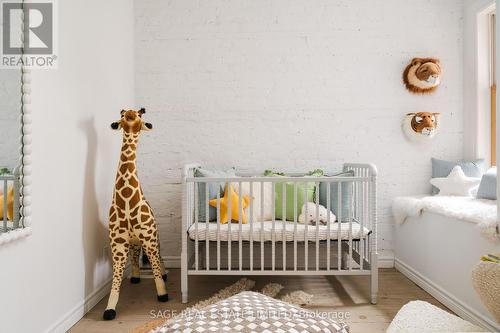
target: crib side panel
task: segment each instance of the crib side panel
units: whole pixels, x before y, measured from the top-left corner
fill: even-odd
[[[183,267],[189,270],[189,274],[226,274],[251,273],[295,275],[300,273],[323,274],[368,274],[372,263],[372,252],[376,250],[376,168],[368,164],[345,164],[344,171],[354,171],[354,177],[242,177],[194,178],[195,167],[186,168],[183,181],[182,254]],[[234,188],[237,193],[233,199],[223,191],[210,201],[208,190],[210,183],[224,187],[226,193]],[[324,206],[320,204],[319,192],[321,184],[326,184],[326,201]],[[270,202],[272,216],[264,223],[264,205]],[[199,218],[199,207],[205,207],[205,219]],[[216,217],[211,220],[209,206],[216,210]],[[254,206],[260,202],[260,211],[254,211]],[[265,189],[266,183],[273,190],[268,193]],[[335,207],[337,220],[331,220]],[[248,198],[243,195],[245,188],[249,191]],[[311,202],[303,208],[298,202],[303,203]],[[271,239],[264,239],[268,233]],[[330,200],[335,195],[336,202]],[[195,232],[191,238],[188,233]],[[320,215],[324,211],[327,217]],[[205,193],[201,196],[200,188]],[[348,197],[344,191],[349,191]]]

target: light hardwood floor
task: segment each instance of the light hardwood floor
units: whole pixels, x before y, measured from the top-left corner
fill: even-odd
[[[327,277],[323,276],[285,277],[250,277],[256,284],[255,291],[271,282],[281,283],[285,287],[278,297],[294,290],[301,290],[314,295],[313,304],[306,308],[319,311],[334,312],[347,318],[343,320],[349,324],[351,333],[364,332],[384,332],[397,312],[403,305],[412,300],[424,300],[448,310],[431,296],[394,269],[381,269],[379,276],[379,301],[377,305],[369,304],[369,278],[365,276],[351,276]],[[180,270],[174,269],[169,272],[168,286],[170,299],[169,303],[160,303],[156,301],[154,283],[152,279],[143,279],[139,285],[132,285],[127,279],[123,283],[120,298],[117,309],[117,317],[114,321],[106,322],[101,319],[107,302],[107,297],[97,305],[68,332],[74,333],[87,332],[99,333],[103,332],[127,332],[144,323],[156,319],[153,315],[162,315],[181,311],[188,305],[180,304]],[[190,278],[190,305],[209,297],[219,290],[236,281],[240,277],[222,276],[195,276]]]

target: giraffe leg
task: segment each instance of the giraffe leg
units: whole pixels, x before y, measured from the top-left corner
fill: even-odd
[[[113,258],[113,276],[112,287],[107,306],[105,311],[103,314],[103,320],[113,320],[116,316],[116,307],[119,297],[119,293],[121,285],[125,264],[128,258],[129,245],[128,238],[125,233],[124,233],[113,239],[113,242],[111,243],[111,247]]]
[[[167,280],[167,276],[164,262],[161,256],[160,241],[159,236],[158,238],[158,255],[160,262],[160,267],[163,280],[165,281]]]
[[[132,269],[131,278],[130,280],[132,284],[136,284],[140,282],[140,273],[139,260],[141,249],[141,245],[139,240],[135,238],[131,240],[131,253],[132,251],[131,257]]]
[[[154,221],[152,217],[153,222],[150,227],[154,229],[151,235],[139,237],[142,241],[142,246],[151,264],[153,272],[158,297],[158,301],[163,302],[168,301],[168,295],[165,283],[162,276],[160,257],[158,249],[157,236],[157,232],[154,226]]]

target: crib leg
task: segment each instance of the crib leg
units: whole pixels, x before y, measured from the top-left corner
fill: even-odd
[[[182,303],[188,303],[188,281],[187,266],[187,262],[186,265],[182,265],[181,272],[181,289],[182,299]]]
[[[183,291],[182,292],[182,303],[184,304],[188,303],[188,294],[187,290]],[[187,282],[186,283],[187,285]]]
[[[181,269],[181,287],[182,303],[188,303],[188,279],[187,270],[183,269]]]
[[[188,301],[188,266],[187,243],[186,239],[183,239],[183,248],[181,254],[181,291],[182,303],[187,303]]]
[[[378,288],[378,254],[374,251],[371,255],[371,268],[370,283],[371,289],[370,287],[371,297],[371,304],[377,304]]]

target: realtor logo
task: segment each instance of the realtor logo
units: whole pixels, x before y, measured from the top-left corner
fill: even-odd
[[[55,54],[55,25],[54,4],[51,0],[41,2],[2,2],[2,55],[0,67],[18,67],[23,65],[28,67],[49,68],[54,68],[57,57]]]

